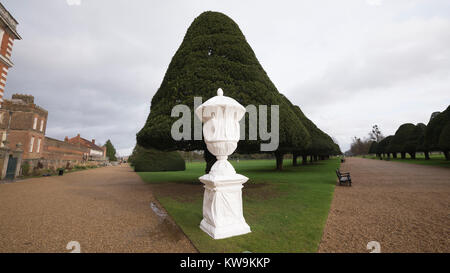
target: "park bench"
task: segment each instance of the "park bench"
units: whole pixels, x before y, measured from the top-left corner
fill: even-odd
[[[339,181],[339,185],[347,184],[347,185],[351,186],[351,180],[350,173],[347,172],[343,173],[340,172],[339,169],[336,169],[336,173]]]

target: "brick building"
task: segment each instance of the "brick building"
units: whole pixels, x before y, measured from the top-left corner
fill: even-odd
[[[73,145],[74,145],[88,149],[87,158],[90,160],[105,160],[106,158],[106,147],[104,146],[101,147],[95,144],[95,138],[90,141],[81,137],[79,133],[78,135],[72,138],[69,138],[66,136],[64,141]]]
[[[16,30],[17,22],[0,2],[0,179],[12,179],[25,172],[32,172],[38,175],[40,170],[44,171],[77,165],[98,165],[106,160],[106,148],[97,146],[95,140],[89,141],[78,136],[66,141],[62,141],[51,138],[45,136],[47,123],[48,111],[34,104],[34,97],[30,95],[14,94],[10,100],[4,99],[4,91],[8,69],[12,67],[11,56],[14,40],[22,39]]]
[[[43,150],[43,159],[48,160],[55,160],[66,161],[65,163],[69,162],[76,163],[80,163],[85,162],[88,158],[89,151],[86,147],[74,145],[66,142],[48,137],[45,137],[44,145]]]
[[[22,143],[23,155],[23,159],[31,159],[42,158],[48,112],[44,109],[34,104],[34,97],[29,95],[14,94],[11,100],[4,99],[3,103],[0,109],[0,133],[2,141],[0,146],[5,147],[3,141],[7,140],[10,147],[16,147],[17,143]]]
[[[15,176],[19,175],[22,166],[22,172],[36,172],[37,175],[41,169],[42,170],[72,167],[78,165],[97,165],[106,161],[106,147],[100,147],[95,144],[95,140],[89,141],[83,138],[79,134],[75,137],[71,138],[66,137],[64,141],[51,138],[45,136],[47,123],[48,112],[34,103],[34,97],[30,95],[14,94],[10,100],[4,99],[0,109],[0,136],[2,141],[0,143],[0,169],[1,179],[6,178],[9,170],[11,175],[14,171]],[[24,171],[23,164],[27,165],[27,171]]]
[[[3,102],[4,92],[8,71],[13,65],[11,58],[13,45],[15,40],[22,40],[16,29],[18,23],[10,13],[6,10],[4,6],[0,3],[0,106]]]

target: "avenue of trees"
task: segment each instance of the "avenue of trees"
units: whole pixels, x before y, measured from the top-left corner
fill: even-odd
[[[192,114],[194,111],[194,97],[202,97],[204,101],[215,95],[218,88],[222,88],[226,95],[233,98],[243,105],[279,105],[279,145],[277,150],[273,152],[276,158],[277,169],[281,170],[283,165],[283,155],[288,154],[293,154],[296,165],[298,156],[302,156],[304,165],[308,156],[313,160],[323,159],[331,155],[341,154],[339,147],[332,139],[303,114],[299,107],[294,105],[278,91],[257,59],[252,49],[236,23],[227,16],[221,13],[208,11],[203,13],[195,19],[189,28],[179,48],[173,57],[166,72],[160,87],[152,98],[150,113],[144,126],[137,134],[137,144],[143,148],[150,148],[165,151],[185,151],[204,150],[204,157],[207,164],[206,173],[215,161],[215,157],[208,152],[203,141],[194,139],[193,129],[191,138],[176,141],[171,136],[171,126],[180,117],[171,117],[171,110],[175,105],[182,104],[189,106]],[[236,152],[241,154],[260,153],[260,144],[265,142],[260,139],[250,141],[247,134],[246,139],[240,141]],[[270,109],[268,115],[268,130],[270,130]],[[192,125],[195,117],[192,115]]]
[[[450,160],[449,156],[450,146],[450,106],[442,112],[436,112],[432,114],[430,120],[427,125],[420,123],[416,125],[409,123],[402,124],[397,130],[394,135],[386,137],[380,141],[372,141],[368,153],[375,154],[380,158],[383,156],[397,158],[398,154],[400,154],[401,158],[406,158],[406,154],[409,154],[410,158],[415,159],[417,152],[423,152],[425,156],[425,159],[430,159],[429,154],[431,152],[442,152],[447,160]]]

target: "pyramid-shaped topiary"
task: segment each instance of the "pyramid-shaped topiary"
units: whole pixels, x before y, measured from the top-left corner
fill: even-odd
[[[222,88],[226,96],[230,96],[245,106],[252,104],[256,106],[261,105],[279,105],[280,128],[279,133],[279,146],[277,152],[282,153],[293,150],[297,147],[304,147],[309,140],[309,135],[303,124],[286,104],[262,67],[238,26],[234,21],[222,13],[209,11],[203,13],[195,19],[187,31],[183,41],[170,63],[160,87],[152,99],[150,112],[145,125],[137,135],[137,143],[144,147],[151,147],[163,150],[205,150],[204,141],[194,140],[194,132],[190,140],[174,141],[171,136],[171,126],[178,118],[171,117],[171,110],[175,105],[182,104],[189,106],[192,114],[192,125],[194,117],[193,113],[194,97],[202,97],[203,102],[215,95],[218,88]],[[250,153],[260,152],[260,139],[256,140],[239,141],[238,152]],[[270,121],[268,125],[270,131]]]

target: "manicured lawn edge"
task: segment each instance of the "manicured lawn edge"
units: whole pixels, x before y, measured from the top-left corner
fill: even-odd
[[[244,217],[252,229],[252,233],[240,236],[215,241],[198,228],[202,218],[203,186],[198,182],[198,177],[203,173],[204,163],[189,163],[186,172],[137,173],[154,189],[154,194],[157,199],[200,252],[317,252],[318,247],[321,240],[334,194],[336,179],[334,171],[340,164],[338,158],[317,162],[311,165],[293,167],[289,165],[290,161],[286,160],[286,166],[284,171],[280,172],[274,170],[275,164],[273,160],[255,160],[232,162],[238,172],[250,177],[250,181],[244,184],[243,196],[244,204]],[[168,194],[167,189],[175,191]]]

